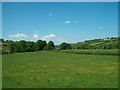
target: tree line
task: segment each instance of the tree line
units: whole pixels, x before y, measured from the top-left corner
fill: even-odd
[[[22,40],[20,41],[16,41],[8,40],[4,41],[2,38],[2,54],[7,54],[21,52],[36,52],[42,50],[50,50],[54,49],[54,42],[53,41],[49,41],[48,44],[46,41],[40,40],[35,41],[37,42],[29,41]]]
[[[7,54],[21,52],[35,52],[43,50],[60,50],[75,49],[117,49],[119,48],[118,41],[119,39],[120,41],[120,38],[114,37],[116,38],[111,37],[113,38],[107,38],[109,37],[102,39],[87,40],[82,42],[78,42],[73,44],[72,43],[68,43],[64,42],[59,45],[54,45],[54,42],[53,41],[49,41],[48,44],[46,41],[42,40],[37,40],[36,42],[30,41],[20,40],[22,41],[16,41],[8,40],[0,39],[0,47],[1,47],[2,47],[2,49],[1,54],[2,53],[3,54]],[[1,49],[1,48],[0,48],[0,51]]]
[[[8,40],[0,39],[0,42],[2,42],[2,46],[1,44],[2,48],[2,52],[0,53],[4,54],[8,54],[22,52],[35,52],[43,50],[60,50],[71,49],[71,44],[69,44],[65,42],[61,43],[57,48],[56,44],[55,46],[53,41],[49,41],[48,43],[44,40],[38,40],[35,42],[31,41],[27,41],[23,40],[17,41]]]

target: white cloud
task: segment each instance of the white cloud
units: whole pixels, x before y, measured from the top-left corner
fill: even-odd
[[[54,34],[43,35],[39,34],[33,34],[28,36],[28,35],[21,33],[22,34],[19,33],[17,34],[13,34],[9,35],[9,38],[16,38],[13,40],[22,40],[20,39],[24,40],[22,39],[29,40],[36,41],[40,39],[43,40],[48,41],[46,42],[53,41],[54,43],[55,44],[61,44],[62,42],[66,42],[63,38],[59,37]],[[29,38],[28,39],[28,37],[29,37]]]
[[[50,35],[46,35],[40,38],[40,39],[44,40],[48,42],[51,40],[52,41],[56,44],[61,44],[61,43],[66,41],[62,38],[60,37],[59,37],[54,34],[48,34]]]
[[[55,35],[53,34],[45,35],[45,36],[38,34],[33,34],[33,38],[36,40],[40,39],[45,40],[49,40],[55,37]]]
[[[33,34],[33,38],[37,39],[41,37],[40,36],[39,34]]]
[[[21,33],[22,34],[19,33],[17,34],[12,34],[8,36],[11,38],[28,38],[29,36],[25,34]]]
[[[49,34],[51,35],[47,35],[42,38],[51,38],[56,36],[53,34]]]
[[[52,16],[54,14],[50,13],[49,12],[48,16]]]
[[[64,22],[66,23],[64,24],[70,24],[72,22],[68,20]]]

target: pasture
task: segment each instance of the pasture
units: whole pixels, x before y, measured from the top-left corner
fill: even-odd
[[[3,67],[3,88],[117,88],[118,86],[118,56],[102,55],[86,55],[67,53],[51,51],[41,51],[39,52],[20,53],[16,53],[7,55],[3,55],[2,63]]]

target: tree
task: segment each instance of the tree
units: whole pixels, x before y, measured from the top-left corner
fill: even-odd
[[[45,41],[43,41],[43,49],[47,44],[47,42]]]
[[[2,49],[2,54],[8,54],[12,53],[12,51],[10,47],[5,47],[3,48]]]
[[[0,42],[3,43],[4,43],[4,39],[0,39]]]
[[[3,53],[8,53],[6,54],[17,52],[15,51],[16,49],[16,43],[15,42],[11,40],[6,40],[8,41],[4,41],[2,44]]]
[[[7,46],[11,51],[11,53],[13,53],[17,52],[17,46],[15,42],[12,41],[8,43],[7,44],[6,48]]]
[[[17,52],[25,52],[26,50],[26,41],[22,40],[18,42],[16,42],[17,44]]]
[[[46,45],[47,44],[46,41],[38,40],[35,44],[34,49],[35,47],[35,51],[38,51],[43,50],[43,49]]]
[[[54,42],[53,41],[49,41],[47,45],[46,46],[45,48],[44,46],[44,50],[50,50],[54,49]]]
[[[34,42],[32,42],[28,41],[27,43],[26,41],[26,51],[29,52],[33,52],[34,50]]]
[[[71,45],[65,42],[63,42],[60,46],[61,51],[62,50],[67,49],[71,49]]]
[[[69,44],[67,44],[67,49],[71,49],[71,45]]]

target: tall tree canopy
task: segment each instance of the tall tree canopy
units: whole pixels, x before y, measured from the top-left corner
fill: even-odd
[[[46,50],[50,50],[54,49],[54,42],[53,41],[49,41],[47,45],[44,49]]]
[[[71,49],[71,45],[65,42],[63,42],[60,46],[61,51],[62,50],[67,49]]]
[[[46,45],[47,44],[46,41],[38,40],[35,44],[34,49],[35,47],[35,51],[38,51],[43,50],[43,49]]]

